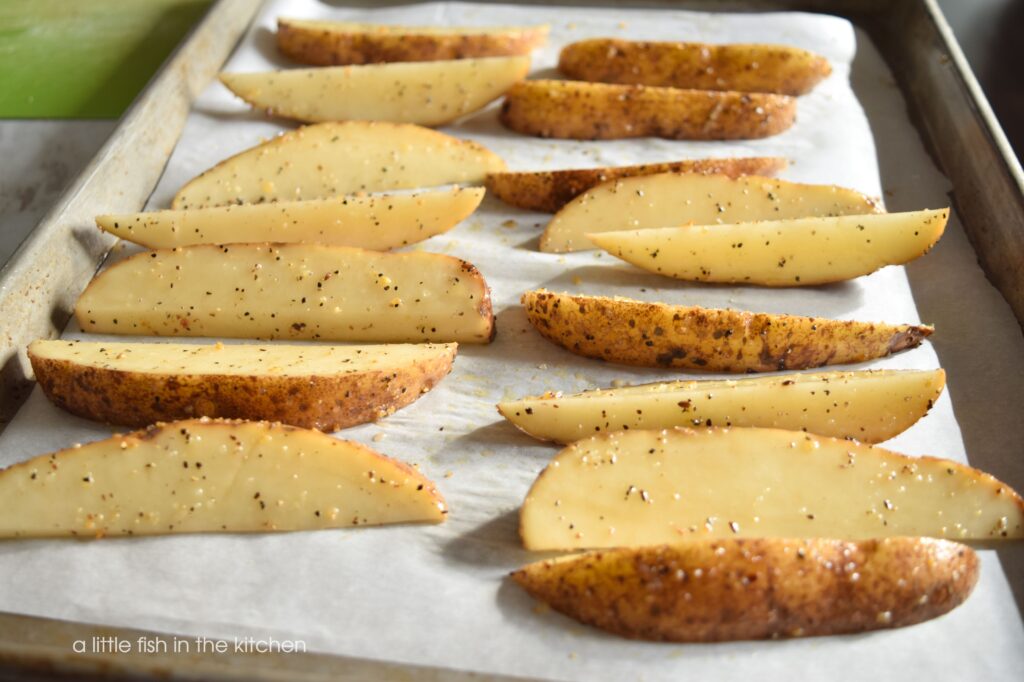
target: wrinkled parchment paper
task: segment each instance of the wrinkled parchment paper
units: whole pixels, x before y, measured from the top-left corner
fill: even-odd
[[[637,382],[692,375],[611,366],[574,356],[537,336],[517,303],[522,291],[537,287],[680,303],[898,323],[920,321],[905,269],[896,266],[846,284],[788,290],[693,285],[657,277],[595,252],[559,256],[537,252],[537,238],[547,216],[512,209],[489,197],[479,211],[456,229],[415,247],[459,256],[478,265],[492,287],[499,335],[490,347],[462,346],[453,374],[433,392],[380,423],[347,430],[343,435],[420,466],[447,497],[452,511],[445,525],[313,532],[257,536],[223,535],[146,538],[94,542],[26,541],[0,543],[0,610],[194,635],[302,640],[310,650],[467,670],[579,680],[792,679],[815,669],[834,679],[1015,679],[1024,664],[1024,628],[995,553],[984,551],[981,584],[967,603],[948,616],[912,628],[857,636],[715,645],[670,645],[622,641],[542,609],[504,577],[510,570],[534,558],[519,546],[515,513],[529,485],[556,449],[535,442],[501,420],[493,405],[500,399],[552,390],[573,391],[608,385],[615,379]],[[401,23],[464,25],[552,23],[550,45],[535,54],[533,76],[551,76],[562,44],[595,36],[793,44],[826,55],[835,73],[799,103],[799,122],[787,133],[764,140],[730,143],[647,140],[596,142],[551,141],[524,137],[503,129],[493,106],[445,130],[484,143],[517,170],[621,164],[706,156],[779,154],[792,160],[785,179],[846,185],[882,196],[872,128],[848,81],[856,52],[859,79],[867,84],[874,110],[888,112],[879,126],[902,151],[907,170],[904,194],[884,196],[918,208],[945,206],[947,183],[926,158],[900,104],[898,91],[869,41],[842,19],[804,14],[702,14],[683,11],[494,6],[451,3],[357,11],[310,2],[269,2],[225,69],[243,71],[289,66],[275,54],[272,30],[277,15]],[[205,168],[290,126],[255,114],[215,82],[202,93],[148,207],[165,208],[178,186]],[[62,413],[36,392],[0,439],[0,464],[108,435],[112,430]],[[927,418],[888,445],[901,452],[966,459],[959,429],[946,394]],[[931,368],[939,363],[931,346],[867,365],[892,368]],[[968,248],[955,224],[947,235],[965,255]]]

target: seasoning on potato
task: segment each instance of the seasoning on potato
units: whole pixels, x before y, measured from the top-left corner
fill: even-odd
[[[91,538],[182,533],[255,532],[292,531],[403,523],[438,523],[444,521],[448,506],[432,482],[413,468],[354,442],[335,439],[320,432],[268,423],[203,419],[173,422],[36,457],[0,470],[0,538],[65,537]]]
[[[390,62],[414,62],[503,56],[526,55],[546,42],[550,27],[546,25],[525,26],[477,27],[418,26],[279,18],[276,36],[278,50],[288,58],[313,66],[353,65]]]
[[[698,159],[624,166],[544,171],[497,172],[488,174],[485,183],[488,191],[506,203],[524,209],[552,213],[556,212],[572,200],[593,187],[612,180],[665,173],[694,173],[710,175],[719,174],[732,178],[746,175],[771,176],[787,167],[787,160],[781,157],[727,157]]]
[[[380,419],[422,397],[450,372],[457,348],[456,344],[390,344],[365,346],[232,344],[134,343],[93,341],[36,340],[27,348],[37,383],[52,403],[74,414],[97,421],[133,427],[199,416],[274,421],[329,432]]]
[[[550,80],[519,81],[507,91],[499,119],[505,126],[519,133],[547,138],[597,140],[654,137],[683,140],[725,140],[762,138],[780,134],[792,126],[796,118],[796,100],[786,95],[697,90]]]
[[[941,616],[967,600],[979,578],[979,559],[969,547],[948,541],[910,536],[853,542],[835,539],[731,539],[678,541],[663,545],[603,550],[531,563],[512,573],[512,578],[534,597],[571,618],[624,637],[657,641],[708,642],[846,634],[907,626]]]
[[[930,326],[863,322],[644,302],[625,298],[561,294],[541,289],[525,292],[521,298],[529,321],[544,338],[578,355],[629,365],[739,373],[807,369],[821,366],[862,362],[916,347],[935,330]]]
[[[666,87],[772,93],[796,96],[806,94],[831,73],[831,67],[826,59],[811,52],[790,46],[758,44],[712,44],[665,41],[635,41],[605,38],[600,38],[571,43],[561,50],[558,69],[570,78],[586,81]]]

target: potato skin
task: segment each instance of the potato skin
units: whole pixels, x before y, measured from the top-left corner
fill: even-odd
[[[624,637],[659,641],[704,642],[843,634],[907,626],[944,615],[967,599],[979,578],[979,558],[969,547],[941,539],[897,537],[856,542],[825,539],[755,539],[697,540],[673,545],[605,550],[530,564],[512,574],[513,579],[533,596],[574,619]]]
[[[743,157],[739,158],[713,158],[613,167],[530,172],[502,172],[488,174],[485,183],[487,191],[493,194],[506,203],[527,210],[554,213],[582,193],[604,182],[630,177],[643,176],[671,172],[681,173],[720,174],[733,178],[745,175],[772,176],[788,165],[786,159],[779,157]]]
[[[577,296],[538,290],[525,292],[521,300],[531,323],[543,337],[579,355],[628,365],[691,369],[734,373],[805,369],[827,365],[862,362],[918,346],[934,329],[923,325],[893,325],[682,306],[594,296]]]
[[[517,83],[508,91],[500,113],[500,120],[507,127],[517,132],[538,137],[589,140],[655,137],[685,140],[718,140],[763,138],[781,133],[794,123],[796,116],[796,99],[783,95],[660,88],[638,85],[615,85],[574,81],[530,80]]]
[[[29,355],[37,381],[50,401],[72,414],[99,422],[140,428],[159,422],[202,417],[278,422],[298,427],[330,432],[383,418],[408,405],[430,390],[450,372],[455,355],[454,344],[449,352],[400,372],[376,370],[326,376],[251,376],[202,374],[159,374],[111,370]]]
[[[664,41],[633,41],[617,39],[591,39],[568,44],[560,53],[559,70],[570,78],[586,81],[709,90],[726,90],[797,95],[805,94],[832,72],[828,60],[811,52],[789,46],[756,44],[730,44],[720,45]]]
[[[277,47],[283,55],[297,62],[314,66],[351,65],[392,62],[413,62],[485,57],[526,55],[546,41],[549,29],[546,25],[505,32],[450,34],[379,32],[350,32],[323,27],[316,27],[282,18],[278,20]]]

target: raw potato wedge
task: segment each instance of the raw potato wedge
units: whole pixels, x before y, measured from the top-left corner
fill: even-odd
[[[525,55],[546,42],[549,31],[549,25],[513,27],[430,27],[326,21],[278,18],[277,45],[280,52],[290,59],[314,66],[352,65],[389,62],[416,62],[502,56]]]
[[[651,547],[610,549],[537,562],[515,571],[512,576],[528,593],[567,616],[624,637],[657,641],[706,642],[845,634],[907,626],[941,616],[967,600],[979,578],[979,558],[969,547],[949,541],[926,538],[898,537],[856,542],[828,539],[749,539],[695,540]]]
[[[498,410],[503,416],[532,437],[567,444],[600,432],[634,429],[662,429],[682,426],[767,427],[806,431],[820,435],[854,439],[869,443],[881,442],[902,433],[926,414],[943,391],[946,372],[939,370],[879,370],[778,375],[735,380],[676,381],[588,391],[570,395],[550,394],[499,403]]]
[[[738,373],[806,369],[828,365],[858,363],[916,347],[934,331],[926,325],[899,325],[839,320],[643,302],[624,298],[560,294],[536,289],[521,296],[529,321],[543,337],[578,355],[622,364]]]
[[[50,340],[37,340],[27,348],[37,382],[52,403],[80,417],[108,423],[134,427],[192,417],[220,417],[273,421],[329,432],[380,419],[420,398],[449,373],[457,350],[456,344],[405,344],[358,346],[305,345],[247,345],[156,343],[120,343]]]
[[[715,45],[702,43],[641,41],[602,38],[569,43],[560,53],[559,70],[571,79],[597,82],[711,90],[723,90],[800,95],[806,94],[831,73],[831,66],[825,58],[808,51],[789,46],[758,44],[729,44]]]
[[[516,132],[540,137],[591,140],[655,137],[684,140],[719,140],[763,138],[781,133],[791,127],[796,117],[796,101],[788,96],[758,93],[722,92],[550,80],[519,81],[507,92],[500,116],[501,123]]]
[[[754,176],[731,178],[724,175],[667,173],[605,182],[582,194],[566,205],[551,219],[540,239],[540,250],[548,252],[566,252],[597,248],[587,234],[689,225],[714,225],[722,223],[866,214],[880,210],[874,200],[856,191],[831,185],[812,185]]]
[[[200,244],[225,244],[247,242],[307,242],[381,250],[386,250],[418,242],[449,230],[473,213],[484,197],[483,188],[453,188],[410,194],[376,195],[352,195],[338,198],[242,205],[98,216],[95,221],[102,230],[148,248],[167,248]]]
[[[239,244],[222,246],[200,245],[141,253],[117,263],[98,275],[88,286],[76,304],[75,315],[83,331],[97,333],[170,336],[191,336],[367,342],[439,342],[490,343],[495,331],[489,288],[477,269],[469,263],[450,256],[421,252],[391,254],[346,247],[299,244]]]
[[[577,442],[558,453],[536,479],[521,508],[520,531],[527,550],[556,550],[669,543],[688,537],[827,537],[852,540],[899,536],[926,536],[962,540],[994,540],[1024,537],[1024,501],[1013,489],[988,474],[956,462],[929,457],[910,457],[856,442],[784,430],[749,428],[676,429],[668,430],[632,430],[601,434]]]
[[[530,58],[525,56],[351,66],[323,67],[254,73],[221,73],[220,81],[239,97],[255,107],[276,116],[307,122],[358,120],[406,123],[434,126],[448,123],[482,108],[499,97],[529,72]]]
[[[203,173],[185,185],[173,199],[172,209],[192,209],[234,204],[330,198],[360,192],[376,192],[453,184],[482,183],[487,173],[505,170],[505,164],[499,157],[476,143],[452,137],[420,126],[379,122],[353,121],[312,125],[287,132],[230,158]]]
[[[803,218],[722,225],[703,225],[588,234],[590,241],[615,256],[650,272],[683,280],[719,283],[738,283],[777,287],[816,285],[847,280],[869,274],[885,266],[903,264],[926,254],[942,236],[948,217],[948,209],[899,213]]]
[[[488,174],[485,182],[487,190],[506,203],[523,209],[553,213],[584,192],[604,182],[628,177],[645,176],[669,172],[680,173],[721,174],[730,177],[738,177],[744,175],[773,175],[787,166],[787,161],[780,157],[740,157],[736,158],[711,158],[615,167],[526,172],[501,172]]]
[[[215,420],[191,420],[156,425],[141,431],[42,455],[0,471],[0,537],[93,537],[182,533],[291,531],[416,522],[440,523],[447,513],[445,501],[428,479],[411,467],[357,443],[335,439],[319,432],[270,423]]]

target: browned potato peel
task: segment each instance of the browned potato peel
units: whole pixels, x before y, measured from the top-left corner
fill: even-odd
[[[784,95],[712,91],[552,80],[530,80],[516,83],[507,93],[500,114],[501,123],[514,131],[539,137],[589,140],[658,137],[670,139],[716,140],[763,138],[781,133],[794,123],[796,115],[796,100]]]
[[[355,65],[390,62],[413,62],[501,56],[525,55],[546,42],[549,30],[547,25],[474,30],[466,29],[452,30],[322,21],[279,18],[276,44],[283,55],[298,62],[314,66]]]
[[[979,560],[970,548],[950,541],[924,538],[897,537],[856,542],[826,539],[734,539],[686,542],[672,545],[604,550],[533,563],[514,572],[511,577],[533,596],[574,619],[624,637],[659,641],[702,642],[843,634],[907,626],[944,615],[966,600],[979,578]]]
[[[779,157],[741,157],[737,158],[710,158],[614,167],[527,172],[499,172],[487,174],[486,189],[506,203],[527,210],[555,213],[573,199],[588,190],[606,181],[671,172],[680,172],[704,174],[721,174],[733,178],[746,175],[772,176],[788,166],[786,159]]]
[[[681,368],[725,372],[758,372],[801,369],[866,361],[918,346],[934,329],[924,325],[897,325],[718,309],[643,302],[630,299],[552,293],[544,289],[525,292],[521,299],[530,322],[544,338],[579,355],[628,365]]]
[[[831,66],[825,58],[805,50],[788,46],[759,44],[712,44],[663,41],[632,41],[606,38],[580,41],[567,45],[560,53],[559,70],[570,78],[587,81],[709,90],[726,90],[801,95],[807,93],[832,72]]]

